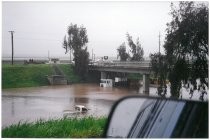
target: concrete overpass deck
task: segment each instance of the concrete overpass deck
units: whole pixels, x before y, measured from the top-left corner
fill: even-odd
[[[101,73],[101,79],[104,79],[106,76],[106,72],[113,72],[130,73],[138,73],[143,74],[143,91],[145,94],[149,94],[149,75],[151,72],[151,68],[150,61],[132,62],[123,62],[119,61],[117,62],[101,62],[93,63],[89,65],[89,70],[93,70],[100,71]]]
[[[89,65],[89,70],[108,71],[115,72],[134,73],[149,74],[150,74],[151,68],[150,61],[133,62],[123,62],[119,61],[117,62],[102,62],[94,63],[91,65]]]

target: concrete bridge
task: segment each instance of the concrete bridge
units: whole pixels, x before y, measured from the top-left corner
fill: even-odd
[[[89,65],[89,70],[96,70],[101,72],[101,79],[105,79],[106,77],[106,73],[108,72],[112,72],[129,73],[138,73],[143,74],[143,93],[145,94],[149,94],[149,77],[151,70],[150,61],[148,60],[144,61],[138,62],[124,62],[120,61],[106,62],[96,62]]]

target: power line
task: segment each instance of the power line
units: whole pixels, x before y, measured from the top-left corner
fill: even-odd
[[[53,39],[48,39],[42,38],[44,39],[40,38],[31,38],[19,37],[15,36],[17,37],[14,39],[25,40],[39,40],[52,41],[56,41],[63,42],[61,40]],[[28,34],[33,34],[46,35],[52,35],[52,33],[45,33],[31,32],[22,32],[16,31],[14,32],[18,35],[19,34],[25,34],[23,35]]]
[[[43,39],[29,38],[17,38],[15,39],[24,40],[36,40],[49,41],[54,41],[63,42],[61,40],[49,39]]]
[[[62,34],[63,36],[63,33],[61,32],[57,33],[59,32],[49,32],[51,33],[47,32],[42,33],[44,32],[40,33],[42,32],[32,32],[18,31],[16,29],[15,33],[18,34],[25,34],[23,35],[27,34],[40,35],[47,35],[58,34]],[[7,32],[7,30],[5,30],[2,32]]]
[[[16,37],[15,40],[35,40],[48,41],[52,41],[63,42],[61,40],[49,39],[43,39],[29,38],[22,38]],[[3,38],[6,39],[8,40],[8,38]]]

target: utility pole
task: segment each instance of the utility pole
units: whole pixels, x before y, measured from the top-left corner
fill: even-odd
[[[50,60],[50,53],[48,49],[48,60]]]
[[[160,39],[161,36],[159,31],[159,55],[160,53],[160,44],[161,46]]]
[[[160,66],[160,44],[161,46],[160,42],[160,38],[161,36],[159,31],[159,37],[158,35],[159,39],[159,53],[158,57],[159,55],[158,60],[159,66]],[[158,86],[159,84],[159,76],[157,80],[158,80]],[[160,67],[159,67],[159,71],[160,71]],[[158,92],[159,92],[159,91],[158,90]]]
[[[92,50],[92,62],[93,60],[93,48]]]
[[[8,31],[11,33],[11,37],[12,49],[12,66],[13,64],[13,59],[14,53],[13,40],[13,35],[14,31]]]

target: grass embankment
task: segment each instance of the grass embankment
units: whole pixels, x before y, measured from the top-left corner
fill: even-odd
[[[41,64],[37,65],[9,65],[3,64],[2,67],[2,88],[9,88],[26,87],[41,86],[48,85],[48,81],[47,80],[46,75],[49,75],[53,73],[52,69],[50,65]]]
[[[49,84],[47,79],[46,76],[46,75],[50,75],[54,73],[51,65],[43,64],[39,64],[33,65],[35,64],[23,65],[13,65],[3,64],[2,67],[2,87],[3,89],[8,88],[30,87],[41,86],[45,86]],[[73,69],[71,65],[67,64],[61,64],[57,66],[59,66],[68,78],[69,81],[73,83],[77,83],[80,82],[80,78],[73,72]]]
[[[2,137],[5,138],[99,138],[103,136],[105,124],[107,120],[106,118],[99,118],[87,117],[89,118],[76,119],[78,118],[68,119],[66,118],[58,120],[53,120],[43,121],[41,120],[34,123],[26,123],[14,125],[12,125],[2,130]]]
[[[72,83],[77,83],[81,82],[81,80],[79,76],[75,74],[73,70],[73,66],[68,64],[60,64],[58,65],[60,68],[64,73],[68,80]]]

